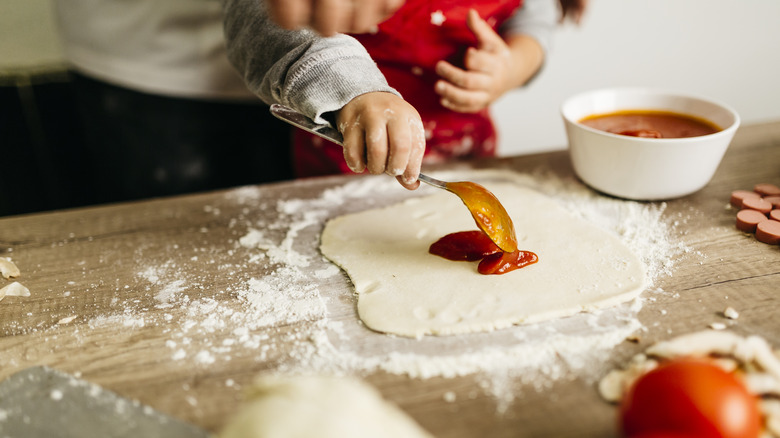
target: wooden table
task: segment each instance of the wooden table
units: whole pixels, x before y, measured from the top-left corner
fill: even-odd
[[[325,191],[357,180],[353,177],[333,177],[227,191],[0,219],[0,255],[11,256],[23,273],[19,279],[33,294],[28,298],[7,297],[0,304],[0,380],[26,367],[45,364],[76,375],[175,416],[216,432],[240,403],[242,391],[258,373],[283,370],[299,358],[286,344],[305,341],[305,328],[318,322],[301,318],[266,327],[256,326],[248,333],[261,343],[237,342],[241,335],[219,325],[248,304],[237,298],[249,278],[264,279],[276,272],[270,258],[251,258],[262,252],[239,244],[252,227],[265,231],[267,237],[282,241],[287,233],[276,201],[315,198]],[[731,328],[738,333],[761,335],[780,346],[780,247],[766,245],[734,229],[734,211],[726,208],[730,192],[762,182],[780,184],[780,122],[741,127],[710,185],[695,194],[668,203],[662,219],[676,224],[678,235],[693,252],[677,262],[672,275],[659,279],[656,286],[669,293],[657,294],[643,306],[637,317],[646,328],[639,343],[622,342],[585,374],[557,379],[541,390],[525,387],[503,415],[496,412],[496,401],[479,389],[479,376],[416,378],[378,371],[361,376],[438,437],[614,436],[614,408],[600,400],[592,381],[658,340],[706,328],[729,305],[742,314]],[[466,167],[499,167],[527,173],[543,167],[562,178],[571,178],[572,170],[565,151],[469,163]],[[310,284],[347,303],[346,311],[326,317],[357,327],[351,290],[342,275],[318,277],[311,272]],[[316,216],[308,228],[300,230],[293,250],[314,252],[324,219]],[[351,341],[368,347],[382,334],[356,328],[360,334]],[[377,196],[376,205],[390,202],[393,194]],[[328,265],[316,258],[312,269]],[[261,196],[247,203],[241,196]],[[216,306],[209,320],[208,302]],[[169,306],[163,305],[173,296],[179,297]],[[214,353],[224,344],[226,354]],[[455,397],[445,402],[443,394]]]

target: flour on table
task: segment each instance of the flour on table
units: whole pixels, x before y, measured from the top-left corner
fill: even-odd
[[[192,242],[186,234],[178,241],[165,244],[177,255],[152,261],[138,249],[136,285],[117,285],[110,312],[87,321],[91,328],[122,326],[123,336],[152,327],[163,327],[164,344],[173,360],[192,367],[215,367],[238,356],[249,357],[280,374],[366,375],[380,371],[419,379],[473,375],[483,391],[495,398],[498,412],[504,412],[523,388],[544,391],[559,381],[574,378],[595,382],[605,355],[623,341],[644,328],[636,316],[646,295],[615,307],[483,333],[466,333],[456,336],[413,338],[385,335],[367,329],[355,314],[356,300],[350,280],[319,252],[318,246],[325,220],[438,193],[436,189],[424,187],[412,192],[402,189],[392,177],[367,175],[330,188],[311,198],[298,198],[267,187],[246,187],[230,191],[218,202],[230,205],[236,216],[225,218],[225,206],[204,206],[203,213],[226,225],[209,228],[202,243]],[[479,182],[491,190],[494,182],[508,182],[539,192],[555,200],[566,212],[599,228],[628,245],[645,266],[650,297],[656,280],[672,272],[676,258],[689,250],[674,237],[674,221],[664,215],[665,204],[624,201],[598,195],[576,180],[540,171],[532,175],[511,172],[465,170],[434,175],[448,180],[465,179]],[[138,302],[123,295],[128,286],[146,291],[148,302]],[[223,232],[227,237],[218,240],[210,233]],[[147,310],[162,305],[164,314]],[[258,215],[262,210],[273,210],[274,215]],[[9,360],[0,357],[0,366]]]
[[[476,269],[477,262],[454,262],[428,253],[428,246],[446,234],[478,229],[460,199],[448,192],[441,192],[427,197],[411,199],[389,207],[365,211],[332,219],[323,230],[321,248],[324,255],[342,267],[349,275],[358,293],[358,311],[363,322],[372,329],[382,332],[414,337],[430,334],[443,335],[492,330],[522,323],[532,323],[613,306],[636,298],[645,288],[645,268],[640,259],[614,235],[572,215],[552,199],[536,191],[509,183],[494,183],[490,188],[507,210],[515,225],[520,249],[532,251],[539,256],[539,262],[503,275],[480,275]]]

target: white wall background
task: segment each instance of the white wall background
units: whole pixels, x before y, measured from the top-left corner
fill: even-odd
[[[560,105],[568,96],[591,89],[615,86],[642,86],[681,91],[719,100],[731,106],[740,114],[743,124],[780,119],[780,0],[591,0],[582,25],[566,24],[557,31],[544,71],[531,85],[503,96],[492,108],[500,134],[500,155],[510,155],[566,148],[566,139],[559,111]]]

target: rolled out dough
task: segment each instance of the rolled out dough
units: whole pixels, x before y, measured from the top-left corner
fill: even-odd
[[[645,267],[639,258],[613,234],[571,214],[554,200],[535,191],[514,184],[501,182],[486,187],[497,196],[513,219],[520,248],[534,252],[540,257],[537,263],[503,275],[482,275],[477,272],[477,262],[453,262],[428,253],[429,245],[448,233],[477,229],[467,209],[457,197],[445,191],[427,197],[413,198],[385,208],[369,210],[332,219],[326,225],[321,238],[321,252],[329,259],[345,270],[355,287],[358,298],[358,312],[362,321],[373,330],[411,337],[420,337],[428,334],[445,335],[492,330],[518,324],[537,322],[616,305],[633,299],[643,291],[646,282]]]

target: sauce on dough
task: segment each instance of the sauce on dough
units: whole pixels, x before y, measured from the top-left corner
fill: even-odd
[[[478,272],[485,275],[494,274],[504,274],[537,262],[539,257],[534,253],[529,251],[517,250],[513,252],[504,252],[484,233],[480,231],[463,231],[446,235],[432,244],[429,249],[430,254],[441,256],[446,259],[456,261],[472,261],[481,260],[478,267]]]

